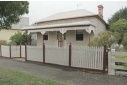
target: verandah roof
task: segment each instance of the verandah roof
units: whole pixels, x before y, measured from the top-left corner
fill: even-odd
[[[59,31],[63,34],[68,30],[86,30],[86,32],[88,32],[90,34],[92,30],[95,35],[95,26],[93,25],[92,24],[90,21],[83,21],[81,22],[76,22],[66,23],[58,24],[48,25],[38,26],[34,26],[22,28],[22,31],[28,30],[28,33],[33,32],[41,32],[43,34],[47,31]]]

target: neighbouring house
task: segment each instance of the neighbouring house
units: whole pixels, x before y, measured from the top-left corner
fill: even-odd
[[[27,33],[31,33],[35,34],[36,32],[37,36],[37,46],[41,46],[44,42],[47,45],[51,45],[60,47],[64,46],[69,45],[70,41],[73,45],[88,45],[91,40],[92,40],[95,35],[96,37],[98,33],[102,31],[105,31],[107,25],[103,18],[103,7],[102,5],[98,5],[98,14],[93,13],[89,11],[83,9],[70,11],[66,12],[57,13],[53,15],[52,15],[34,23],[34,26],[26,27],[22,28],[22,31],[27,31]]]
[[[20,22],[16,24],[13,24],[11,29],[5,30],[7,29],[4,29],[0,30],[0,40],[7,40],[5,41],[10,42],[10,37],[16,33],[17,31],[21,31],[21,28],[28,26],[29,26],[29,17],[21,17]]]

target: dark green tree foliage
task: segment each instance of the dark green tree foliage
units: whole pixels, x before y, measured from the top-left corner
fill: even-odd
[[[0,1],[0,29],[7,29],[11,28],[12,24],[15,24],[19,22],[20,20],[20,18],[19,17],[24,14],[26,13],[26,15],[29,11],[28,10],[29,3],[26,1]]]
[[[123,8],[118,11],[114,14],[113,15],[109,20],[108,18],[108,23],[111,24],[115,22],[120,19],[127,19],[127,7],[126,7],[124,8]]]
[[[125,33],[124,34],[124,35],[122,43],[125,49],[127,50],[127,32]]]
[[[120,39],[118,43],[121,44],[121,43],[123,39],[124,33],[126,33],[127,31],[127,20],[125,19],[119,19],[119,20],[112,24],[111,23],[110,30],[113,32],[118,32],[120,35]]]
[[[19,45],[20,43],[21,41],[22,43],[22,33],[20,32],[18,32],[16,33],[10,37],[10,40],[15,43]]]
[[[16,33],[10,37],[11,42],[16,43],[18,46],[20,43],[24,45],[26,43],[27,45],[29,41],[30,43],[31,39],[31,35],[29,33],[29,35],[26,33],[22,34],[23,33],[19,32]]]
[[[96,38],[92,40],[89,45],[92,46],[100,46],[107,45],[107,47],[109,47],[114,43],[118,41],[120,37],[119,34],[120,33],[114,32],[114,33],[110,31],[103,31],[105,32],[100,32],[97,37],[94,37]]]

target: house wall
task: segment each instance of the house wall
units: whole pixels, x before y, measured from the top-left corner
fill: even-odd
[[[53,45],[58,46],[57,33],[58,32],[47,32],[48,36],[48,40],[45,40],[43,41],[43,36],[39,31],[37,34],[37,46],[42,46],[43,42],[45,43],[47,45]]]
[[[89,34],[84,30],[82,30],[83,32],[84,37],[83,35],[83,41],[76,41],[76,31],[72,30],[73,31],[67,31],[66,34],[66,40],[63,42],[65,42],[64,45],[67,46],[71,43],[73,44],[71,45],[88,45],[89,43]],[[49,45],[58,46],[57,33],[56,31],[52,32],[48,32],[48,40],[44,40],[45,45]],[[42,44],[43,38],[41,33],[37,33],[37,46],[42,46]],[[94,37],[93,33],[92,35],[91,33],[90,38]]]
[[[48,45],[53,45],[58,46],[57,33],[56,31],[52,32],[47,32],[48,36],[48,40],[44,40],[44,43]]]
[[[10,37],[16,33],[17,32],[19,31],[17,30],[7,30],[4,29],[0,30],[0,40],[7,40],[5,41],[10,42]]]
[[[41,33],[39,32],[37,32],[37,46],[42,46],[43,44],[43,37]]]
[[[67,31],[66,34],[66,45],[69,45],[69,43],[72,43],[72,45],[88,45],[89,43],[89,35],[85,30],[81,30],[83,31],[83,41],[76,41],[76,31]],[[93,37],[92,34],[91,37]]]

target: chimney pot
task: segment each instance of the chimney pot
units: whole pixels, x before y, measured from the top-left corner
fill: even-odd
[[[98,14],[103,20],[103,8],[105,8],[101,5],[96,6],[98,7]]]

